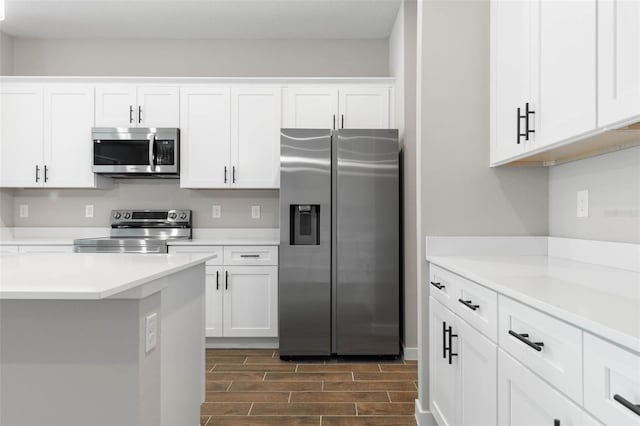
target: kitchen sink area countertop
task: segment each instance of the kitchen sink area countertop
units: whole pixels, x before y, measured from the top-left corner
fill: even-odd
[[[10,254],[0,256],[0,299],[32,299],[97,300],[117,296],[127,291],[207,261],[214,256],[203,254],[156,255],[131,256],[126,254],[44,253],[32,253],[30,254]]]

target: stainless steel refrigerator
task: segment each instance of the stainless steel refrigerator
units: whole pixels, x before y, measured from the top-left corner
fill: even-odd
[[[281,357],[344,355],[400,355],[399,202],[399,146],[397,130],[355,130],[281,129],[280,243],[279,272],[279,348]]]

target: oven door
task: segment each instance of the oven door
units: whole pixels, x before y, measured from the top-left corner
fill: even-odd
[[[131,174],[136,175],[177,175],[179,170],[178,129],[142,128],[94,128],[92,132],[93,138],[93,171],[100,174],[121,175]]]

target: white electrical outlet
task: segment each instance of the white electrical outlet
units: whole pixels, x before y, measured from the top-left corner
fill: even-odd
[[[261,212],[260,211],[260,206],[258,205],[253,205],[255,206],[251,206],[251,215],[252,219],[259,219],[260,217]]]
[[[29,205],[27,204],[23,204],[19,205],[19,217],[22,218],[28,218],[29,216]]]
[[[85,205],[85,217],[88,218],[93,218],[94,216],[94,205]]]
[[[577,208],[576,217],[580,218],[584,217],[588,217],[588,210],[589,212],[588,204],[589,206],[588,190],[582,190],[577,192]]]
[[[146,317],[145,332],[145,350],[147,354],[149,352],[156,347],[157,343],[157,313],[153,313]]]
[[[216,218],[221,218],[221,206],[219,205],[213,205],[212,208],[212,217],[218,219]]]

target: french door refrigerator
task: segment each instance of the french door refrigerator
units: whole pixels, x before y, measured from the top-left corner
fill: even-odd
[[[399,212],[399,146],[397,130],[357,130],[281,129],[280,243],[279,272],[279,348],[281,357],[344,355],[400,355]]]

